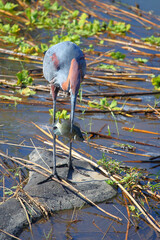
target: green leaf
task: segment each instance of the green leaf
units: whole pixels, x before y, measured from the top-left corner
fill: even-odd
[[[67,110],[62,110],[62,113],[61,111],[57,111],[56,114],[55,118],[57,119],[55,120],[67,119],[65,120],[70,119],[70,114],[67,114]],[[53,118],[53,109],[49,109],[49,113]]]
[[[157,91],[158,90],[160,89],[160,75],[157,76],[152,78],[152,83]]]
[[[129,205],[129,209],[132,211],[136,211],[134,210],[136,209],[134,205]]]
[[[117,101],[114,99],[111,103],[109,107],[112,109],[116,107],[117,107]]]
[[[97,66],[100,68],[106,70],[110,69],[114,71],[116,71],[116,67],[113,65],[101,64]]]
[[[7,11],[11,11],[15,8],[18,7],[18,4],[14,4],[14,3],[7,2],[4,6],[4,8],[3,9]]]
[[[149,61],[146,59],[138,58],[134,58],[134,62],[135,61],[139,63],[147,63]]]
[[[79,11],[77,10],[76,10],[72,12],[72,17],[75,18],[79,15]]]
[[[25,88],[17,90],[18,93],[24,96],[29,96],[37,94],[36,93],[36,91],[32,90],[28,87]]]
[[[154,44],[160,46],[160,37],[155,37],[153,34],[152,36],[144,38],[141,38],[141,40],[147,42],[145,43]]]
[[[113,59],[117,59],[118,60],[123,61],[126,56],[124,55],[126,54],[121,54],[123,53],[116,51],[118,52],[111,52],[110,55]]]
[[[18,80],[17,83],[17,85],[23,85],[27,86],[28,85],[32,85],[33,81],[32,77],[30,77],[27,70],[22,70],[22,71],[17,73],[16,75]]]
[[[18,97],[13,96],[1,95],[0,94],[0,98],[7,100],[11,100],[18,101],[16,100],[20,101],[23,99]]]
[[[59,5],[57,1],[55,1],[50,8],[51,10],[58,11],[62,10],[62,6],[59,6]]]
[[[13,191],[12,190],[8,191],[6,189],[5,194],[6,195],[12,195],[13,193]]]
[[[104,40],[100,40],[99,44],[103,44],[102,45],[104,44]]]
[[[113,33],[118,34],[122,34],[122,33],[124,34],[130,30],[131,26],[130,24],[126,24],[125,22],[115,22],[112,20],[110,20],[107,27],[107,30],[112,32]]]

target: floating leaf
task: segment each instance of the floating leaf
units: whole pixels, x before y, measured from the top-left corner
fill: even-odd
[[[134,61],[138,62],[139,64],[142,63],[147,63],[149,61],[147,59],[139,58],[134,58]]]
[[[122,54],[122,53],[118,51],[116,52],[111,52],[110,55],[113,59],[117,59],[118,60],[123,61],[126,56],[124,55],[126,54]]]
[[[160,37],[155,37],[153,34],[152,36],[144,38],[141,38],[141,40],[147,42],[145,43],[154,44],[160,46]]]
[[[160,89],[160,75],[156,76],[158,77],[153,77],[152,79],[152,83],[157,91],[158,90]]]
[[[114,71],[116,71],[116,67],[113,65],[101,64],[97,66],[100,68],[106,70],[110,69]]]
[[[23,99],[18,97],[13,96],[1,95],[0,94],[0,98],[3,99],[7,100],[11,100],[18,101],[16,100],[20,101]]]
[[[27,70],[23,70],[21,71],[16,74],[18,81],[17,80],[17,85],[25,85],[23,86],[31,85],[33,81],[32,77],[30,77],[28,71]]]
[[[32,90],[28,87],[25,88],[17,90],[18,93],[25,96],[35,95],[36,93],[36,91]]]
[[[56,120],[67,119],[65,120],[70,119],[70,114],[67,114],[67,110],[63,110],[61,111],[57,111],[56,113],[56,117],[55,115]],[[49,109],[49,113],[53,118],[53,109]]]

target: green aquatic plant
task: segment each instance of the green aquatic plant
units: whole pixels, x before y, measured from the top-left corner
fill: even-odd
[[[127,24],[124,22],[119,22],[111,20],[110,20],[106,28],[106,29],[112,33],[117,34],[126,34],[126,32],[128,32],[130,30],[131,26],[131,24]]]
[[[52,4],[50,0],[45,0],[43,1],[41,0],[41,3],[46,10],[56,11],[54,12],[62,10],[62,6],[59,5],[57,1],[56,1],[53,3]]]
[[[12,100],[16,102],[17,100],[20,101],[23,99],[18,97],[13,96],[1,95],[0,94],[0,98],[6,100]]]
[[[32,85],[33,81],[33,78],[29,76],[29,75],[28,71],[23,69],[23,70],[17,73],[16,75],[18,80],[17,81],[17,85],[25,86]]]
[[[160,75],[153,77],[152,80],[151,80],[153,85],[156,90],[159,90],[160,88]]]
[[[102,157],[98,162],[98,164],[104,167],[105,167],[105,168],[110,174],[114,174],[112,173],[116,174],[116,173],[118,174],[122,172],[122,168],[121,170],[120,166],[122,163],[116,160],[112,159],[106,157],[104,153],[103,152]]]
[[[67,41],[71,41],[77,44],[78,45],[81,43],[80,38],[80,36],[78,35],[73,35],[71,34],[70,36],[68,32],[68,35],[58,35],[58,34],[53,36],[52,40],[49,41],[51,44],[52,45],[56,44],[60,42]]]
[[[135,189],[137,185],[138,185],[141,178],[143,176],[142,171],[141,171],[136,168],[130,168],[130,170],[125,172],[125,174],[121,180],[119,182],[124,185],[125,188],[129,190],[129,189],[131,190],[132,188],[132,191],[134,187]]]
[[[107,128],[108,132],[108,136],[111,136],[111,131],[109,126],[109,124]]]
[[[2,0],[0,0],[0,9],[3,10],[11,12],[17,7],[18,7],[18,4],[10,3],[12,2],[7,2],[4,4]]]
[[[100,64],[96,67],[99,67],[101,69],[106,70],[110,69],[114,71],[118,70],[116,69],[118,68],[113,65],[101,64]]]
[[[5,188],[4,194],[10,196],[14,194],[16,189],[17,189],[17,186],[13,186],[9,189],[10,188]]]
[[[152,36],[144,38],[141,38],[141,40],[146,42],[147,43],[156,45],[160,46],[160,37],[155,37],[153,34]]]
[[[21,89],[17,90],[16,91],[16,92],[23,96],[31,96],[36,94],[36,91],[32,90],[28,87],[24,88]]]
[[[63,8],[55,1],[52,5],[49,0],[44,1],[40,1],[39,3],[41,7],[39,10],[31,8],[31,5],[28,5],[23,12],[16,9],[16,5],[9,3],[5,6],[1,1],[0,4],[1,9],[6,9],[6,11],[14,10],[15,16],[17,15],[19,18],[23,18],[22,24],[18,26],[19,25],[15,25],[11,26],[10,24],[3,25],[1,22],[1,32],[3,32],[3,36],[0,37],[5,44],[13,44],[15,52],[23,52],[21,53],[36,55],[43,52],[47,50],[49,46],[44,45],[44,43],[39,45],[31,44],[26,38],[13,35],[18,32],[25,31],[28,33],[34,29],[43,29],[55,31],[50,42],[51,45],[56,44],[63,41],[71,41],[79,45],[82,37],[89,37],[94,35],[99,34],[106,30],[106,23],[100,21],[95,18],[93,22],[89,19],[89,15],[85,13],[81,13],[77,10],[73,11],[62,10]],[[56,16],[53,14],[56,13]],[[90,50],[92,49],[90,46]]]
[[[24,37],[18,37],[14,35],[8,35],[4,36],[0,36],[0,39],[4,40],[5,43],[13,44],[17,45],[21,44],[24,40]]]
[[[139,64],[143,64],[148,62],[148,60],[143,58],[134,58],[134,62],[135,61]]]
[[[112,58],[118,60],[123,61],[126,56],[124,55],[126,54],[122,54],[122,53],[118,51],[116,52],[111,52],[110,55]]]
[[[130,151],[135,151],[136,149],[137,148],[133,146],[133,145],[121,143],[115,143],[115,145],[125,150]]]
[[[113,100],[110,104],[107,100],[107,98],[103,98],[99,100],[99,103],[97,100],[91,101],[88,102],[88,105],[93,108],[97,108],[103,110],[107,107],[108,108],[111,110],[120,110],[119,106],[118,108],[117,105],[117,101],[115,100]]]
[[[70,114],[67,113],[67,110],[63,110],[61,111],[57,111],[56,113],[56,117],[55,115],[56,120],[60,119],[59,120],[63,119],[67,120],[70,119]],[[53,109],[49,109],[49,113],[53,118]]]
[[[4,24],[0,23],[0,32],[5,33],[13,34],[17,34],[20,30],[20,28],[18,24],[12,24],[14,25],[8,24]]]
[[[117,102],[114,98],[113,100],[110,104],[107,100],[107,98],[103,98],[98,102],[97,100],[91,101],[88,102],[88,105],[93,108],[97,108],[101,110],[105,110],[107,107],[109,111],[110,110],[112,116],[115,122],[117,133],[119,137],[119,133],[117,121],[115,116],[113,112],[113,110],[120,110],[119,106],[118,108],[117,106]]]
[[[132,212],[132,216],[137,218],[141,217],[139,216],[142,215],[141,211],[136,207],[134,205],[130,205],[128,206],[130,211]],[[143,202],[142,200],[141,204]]]
[[[28,21],[26,23],[27,26],[29,26],[29,30],[31,30],[35,28],[36,27],[41,29],[42,28],[49,28],[53,27],[53,24],[51,18],[47,15],[50,13],[46,10],[47,11],[34,10],[29,7],[25,11]]]
[[[107,171],[108,172],[113,175],[116,174],[120,175],[121,176],[119,179],[119,183],[123,185],[125,189],[130,190],[132,190],[137,189],[137,185],[139,185],[140,181],[141,180],[142,180],[144,175],[144,171],[143,169],[139,169],[135,167],[125,167],[123,163],[114,159],[107,158],[103,153],[102,157],[98,162],[98,164],[104,167]],[[145,182],[144,186],[143,184],[143,189],[148,189],[148,182]]]

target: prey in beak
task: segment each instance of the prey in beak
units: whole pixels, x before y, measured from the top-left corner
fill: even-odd
[[[77,125],[73,124],[72,128],[72,132],[71,129],[71,124],[70,120],[62,120],[61,122],[57,121],[53,126],[53,131],[55,135],[62,136],[68,138],[70,140],[84,141],[84,139],[82,133],[80,129]]]

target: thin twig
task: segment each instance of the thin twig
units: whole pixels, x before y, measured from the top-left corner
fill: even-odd
[[[9,233],[4,230],[0,229],[0,233],[1,232],[13,238],[14,239],[21,240],[21,239]]]

